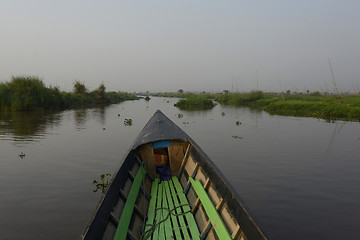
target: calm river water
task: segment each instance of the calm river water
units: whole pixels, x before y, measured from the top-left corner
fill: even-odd
[[[250,213],[269,238],[282,240],[289,239],[359,239],[360,217],[360,123],[345,122],[329,123],[318,119],[273,116],[261,111],[254,111],[247,108],[226,107],[218,105],[212,110],[189,112],[179,110],[172,105],[178,100],[153,97],[149,102],[142,100],[130,101],[100,109],[72,110],[50,114],[38,113],[0,113],[0,240],[35,239],[78,239],[97,203],[101,193],[94,193],[93,179],[98,179],[102,173],[113,173],[121,163],[122,159],[140,131],[158,108],[162,111],[194,139],[217,165],[240,195]],[[124,118],[133,118],[133,126],[124,126]],[[183,118],[176,117],[177,113],[183,113]],[[20,158],[19,153],[24,153],[26,157]],[[235,121],[241,121],[241,125],[237,126]]]

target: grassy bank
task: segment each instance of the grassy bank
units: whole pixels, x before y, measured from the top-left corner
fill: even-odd
[[[291,94],[265,93],[261,91],[254,91],[246,93],[212,94],[170,93],[157,93],[156,96],[185,98],[176,103],[176,106],[182,109],[189,109],[194,110],[209,109],[213,107],[208,100],[212,99],[223,105],[237,106],[239,107],[244,106],[261,109],[271,114],[288,116],[311,117],[330,120],[360,121],[360,94],[346,95],[323,95],[319,92],[315,92],[310,94]]]
[[[135,95],[121,92],[105,92],[105,87],[102,83],[95,91],[88,91],[85,85],[79,81],[75,81],[74,86],[74,92],[66,92],[60,91],[58,87],[46,87],[44,83],[37,77],[31,77],[13,77],[10,82],[0,83],[0,111],[18,111],[41,110],[62,110],[72,108],[88,107],[100,105],[104,105],[116,103],[126,100],[133,100],[138,98]]]
[[[240,94],[214,95],[215,100],[221,104],[237,106],[247,106],[260,108],[272,114],[291,116],[312,117],[330,120],[360,121],[360,94],[353,95],[339,96],[332,95],[324,96],[320,94],[298,95],[287,95],[264,93],[260,91],[255,91],[248,93]]]

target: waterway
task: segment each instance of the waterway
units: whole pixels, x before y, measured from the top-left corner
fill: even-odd
[[[114,173],[138,134],[157,109],[162,111],[194,139],[215,163],[238,192],[250,213],[269,238],[282,240],[289,239],[358,239],[360,226],[360,124],[352,122],[340,122],[330,123],[319,119],[277,116],[245,108],[226,107],[219,105],[208,111],[181,111],[173,106],[177,99],[154,97],[148,102],[144,100],[128,101],[103,108],[72,110],[54,113],[0,113],[0,240],[35,239],[78,239],[91,215],[102,193],[94,192],[93,180],[98,179],[102,173]],[[126,117],[133,120],[132,126],[125,126],[124,121]],[[178,113],[184,115],[180,119]],[[236,121],[242,123],[236,126]],[[22,152],[25,156],[19,157]]]

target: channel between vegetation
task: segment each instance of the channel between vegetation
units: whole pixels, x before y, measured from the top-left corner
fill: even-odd
[[[197,94],[191,93],[161,93],[151,94],[152,96],[171,97],[182,98],[174,105],[182,110],[204,110],[211,109],[217,104],[234,106],[239,107],[250,107],[265,111],[271,114],[283,115],[287,116],[310,117],[328,120],[329,121],[341,120],[348,121],[360,121],[360,94],[324,94],[317,92],[302,94],[282,93],[265,93],[261,91],[252,91],[248,93],[229,93],[229,92],[214,94],[201,93]],[[89,91],[85,85],[79,81],[75,81],[73,92],[66,92],[62,91],[57,87],[46,87],[43,81],[37,77],[31,76],[24,77],[12,77],[11,81],[0,84],[0,111],[22,111],[45,110],[60,110],[108,105],[121,102],[127,100],[135,100],[140,98],[135,95],[124,92],[107,92],[103,83],[95,90]]]

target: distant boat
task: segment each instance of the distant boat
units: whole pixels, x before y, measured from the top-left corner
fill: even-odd
[[[238,195],[216,166],[192,139],[158,109],[140,133],[131,149],[114,176],[83,233],[80,239],[221,239],[240,239],[249,240],[266,238],[242,204]]]

